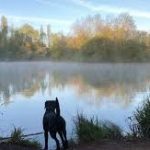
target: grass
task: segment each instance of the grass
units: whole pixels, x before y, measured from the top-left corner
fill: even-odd
[[[144,101],[143,105],[141,107],[137,108],[132,117],[130,120],[131,122],[129,127],[130,127],[132,134],[135,137],[146,138],[150,138],[150,96],[148,96]]]
[[[40,149],[41,148],[41,144],[37,141],[35,140],[31,140],[23,138],[23,134],[24,136],[23,131],[21,128],[14,128],[14,129],[11,134],[11,137],[7,142],[11,144],[18,145],[25,147],[31,147],[39,149],[38,148]]]
[[[133,114],[133,116],[128,118],[130,122],[129,124],[130,132],[125,135],[122,134],[122,130],[115,124],[111,122],[105,121],[107,122],[100,122],[97,118],[93,117],[89,119],[85,115],[81,114],[77,114],[77,117],[75,121],[76,133],[79,141],[83,141],[88,142],[95,141],[99,139],[117,139],[124,138],[128,139],[139,138],[150,139],[150,96],[149,96],[145,98],[143,103],[142,106],[137,108]]]
[[[114,123],[108,122],[99,122],[97,118],[96,120],[94,117],[89,119],[82,114],[78,114],[77,117],[76,121],[75,119],[76,132],[79,141],[88,142],[95,141],[99,139],[120,139],[122,136],[122,132],[120,128],[116,125]]]

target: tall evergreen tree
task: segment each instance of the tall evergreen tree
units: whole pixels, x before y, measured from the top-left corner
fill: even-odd
[[[40,31],[40,41],[43,46],[44,46],[46,41],[45,42],[46,38],[46,35],[44,31],[43,26],[41,24]]]

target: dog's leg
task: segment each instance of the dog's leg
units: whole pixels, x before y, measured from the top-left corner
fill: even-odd
[[[44,131],[45,143],[45,145],[44,150],[48,150],[48,131]]]
[[[68,146],[68,143],[66,130],[65,128],[63,131],[63,133],[65,140],[65,147],[67,150]]]
[[[55,140],[57,148],[56,149],[56,150],[60,150],[60,146],[59,141],[56,136],[56,132],[50,132],[51,137]]]
[[[58,133],[61,139],[63,146],[64,150],[66,149],[64,137],[63,138],[63,133],[60,131],[58,131]]]

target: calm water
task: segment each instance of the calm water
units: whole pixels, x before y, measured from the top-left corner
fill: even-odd
[[[74,131],[73,122],[77,113],[78,112],[82,112],[88,116],[92,116],[95,115],[102,120],[108,120],[117,124],[127,132],[128,128],[127,117],[131,116],[136,107],[138,107],[143,99],[143,96],[148,93],[150,85],[150,64],[106,64],[74,63],[69,63],[33,62],[12,62],[10,63],[0,63],[0,105],[1,103],[0,112],[0,135],[7,136],[14,126],[23,128],[25,133],[33,133],[42,131],[42,119],[44,111],[44,102],[49,99],[53,99],[57,96],[60,102],[61,112],[67,122],[68,135],[72,136]]]

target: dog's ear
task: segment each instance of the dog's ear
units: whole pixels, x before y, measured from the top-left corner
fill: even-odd
[[[58,98],[56,96],[56,113],[59,117],[60,115],[60,108]]]
[[[45,100],[44,109],[46,109],[46,102]]]
[[[47,103],[47,99],[45,102],[44,109],[46,109]]]

